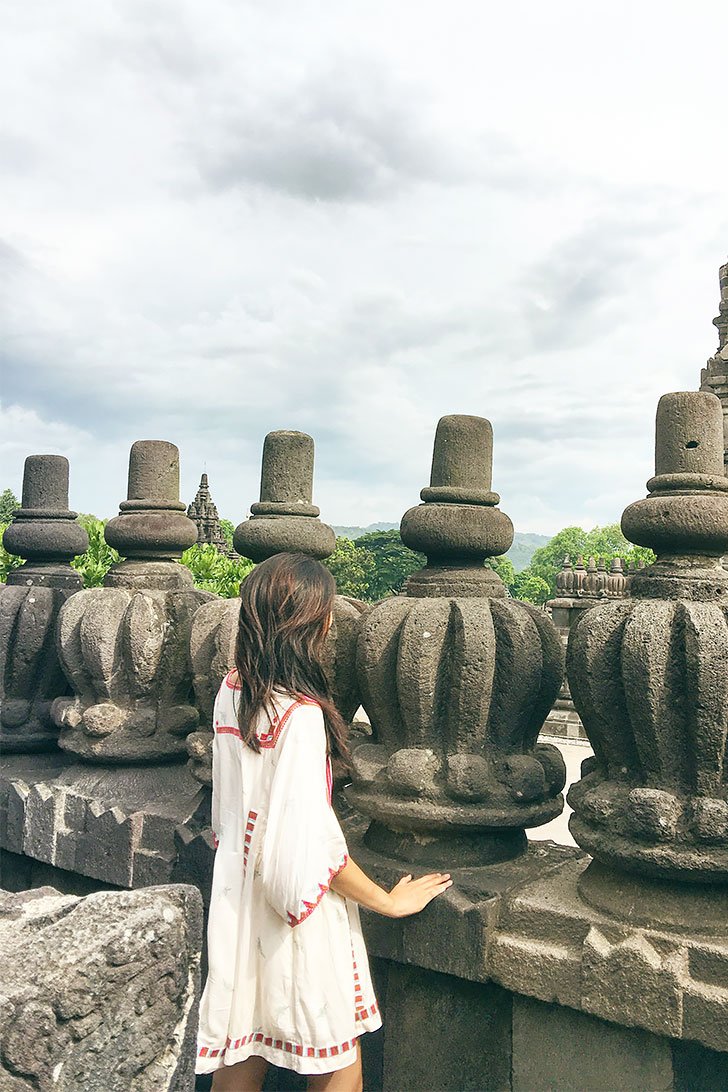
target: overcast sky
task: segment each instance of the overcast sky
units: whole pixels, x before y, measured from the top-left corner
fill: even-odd
[[[262,440],[271,428],[300,428],[316,438],[316,500],[329,523],[395,522],[428,482],[434,427],[442,414],[465,412],[489,417],[495,432],[494,486],[518,530],[552,533],[564,525],[614,522],[652,474],[654,410],[661,392],[698,387],[701,366],[717,346],[718,267],[728,254],[728,143],[726,139],[728,2],[703,0],[549,0],[435,0],[259,0],[4,1],[0,45],[0,316],[3,356],[0,484],[20,492],[23,459],[32,452],[59,452],[71,458],[71,507],[110,517],[125,495],[128,448],[136,438],[170,439],[181,448],[183,500],[190,501],[205,468],[221,514],[239,523],[257,497]]]

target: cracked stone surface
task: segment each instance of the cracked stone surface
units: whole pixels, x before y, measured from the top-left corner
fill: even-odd
[[[192,887],[170,886],[131,892],[102,892],[79,898],[44,888],[21,894],[0,894],[0,960],[4,969],[0,992],[0,1087],[6,1092],[183,1092],[193,1090],[202,916],[200,894]]]

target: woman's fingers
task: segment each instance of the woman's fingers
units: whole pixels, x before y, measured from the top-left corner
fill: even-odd
[[[450,879],[450,874],[435,873],[424,876],[413,882],[420,885],[425,886],[436,885],[444,882]]]

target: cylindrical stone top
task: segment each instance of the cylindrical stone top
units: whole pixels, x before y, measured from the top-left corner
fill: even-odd
[[[59,511],[68,510],[69,500],[69,463],[67,457],[55,455],[31,455],[25,459],[22,494],[22,509],[46,509]]]
[[[311,436],[297,431],[281,430],[272,432],[265,437],[262,460],[260,495],[260,503],[312,504],[314,460],[314,442]]]
[[[655,466],[656,476],[671,474],[684,474],[714,475],[722,478],[724,474],[724,447],[722,406],[718,398],[711,393],[702,391],[667,393],[660,398],[656,419]]]
[[[451,487],[490,491],[492,482],[493,434],[491,424],[487,419],[468,415],[449,415],[441,418],[437,426],[434,445],[430,483],[431,487]]]
[[[300,552],[322,560],[335,550],[336,538],[333,529],[319,521],[320,509],[312,504],[314,453],[314,441],[308,434],[290,430],[273,431],[265,437],[262,460],[260,501],[251,506],[251,517],[236,528],[233,541],[236,552],[257,562],[281,552]]]
[[[431,471],[430,485],[421,491],[421,499],[427,503],[448,503],[494,505],[499,502],[499,495],[491,491],[493,442],[492,426],[487,419],[469,415],[449,415],[440,419],[436,430]]]
[[[86,551],[88,547],[88,535],[76,520],[76,513],[69,510],[69,463],[65,457],[54,455],[32,455],[25,459],[22,495],[22,505],[3,537],[3,543],[8,552],[27,559],[28,565],[8,574],[8,583],[41,583],[72,588],[80,585],[82,579],[67,564],[73,557]],[[46,569],[53,566],[53,572],[45,572],[42,578],[38,577],[39,567]]]
[[[179,452],[177,446],[167,441],[142,440],[134,443],[130,451],[128,479],[128,499],[120,504],[120,514],[106,525],[104,535],[106,542],[128,560],[171,560],[179,557],[183,551],[197,541],[197,526],[185,515],[186,507],[179,499]],[[116,579],[112,571],[109,578]]]
[[[128,501],[147,500],[159,502],[169,501],[174,507],[179,505],[180,472],[179,467],[179,451],[176,445],[166,441],[154,440],[140,440],[133,444],[130,452],[127,497]]]
[[[648,482],[649,496],[629,506],[622,515],[622,531],[628,540],[654,550],[660,560],[678,557],[722,557],[728,550],[728,480],[724,473],[722,411],[720,400],[709,392],[691,391],[666,394],[659,401],[656,418],[656,475]],[[644,574],[648,584],[632,582],[632,592],[638,595],[647,594],[646,587],[659,587],[650,577],[662,570],[653,566]],[[710,581],[713,585],[718,578],[711,574]]]

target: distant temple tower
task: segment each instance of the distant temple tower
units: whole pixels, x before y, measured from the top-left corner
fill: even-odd
[[[701,389],[719,396],[723,409],[724,441],[724,464],[728,473],[728,262],[721,267],[719,272],[721,297],[718,316],[712,321],[719,331],[719,344],[716,354],[708,360],[706,366],[701,373]]]
[[[197,493],[192,503],[188,507],[186,516],[196,524],[198,535],[197,541],[199,545],[210,544],[216,546],[220,551],[228,556],[233,556],[234,552],[228,544],[223,533],[217,508],[211,497],[207,474],[203,472]]]

